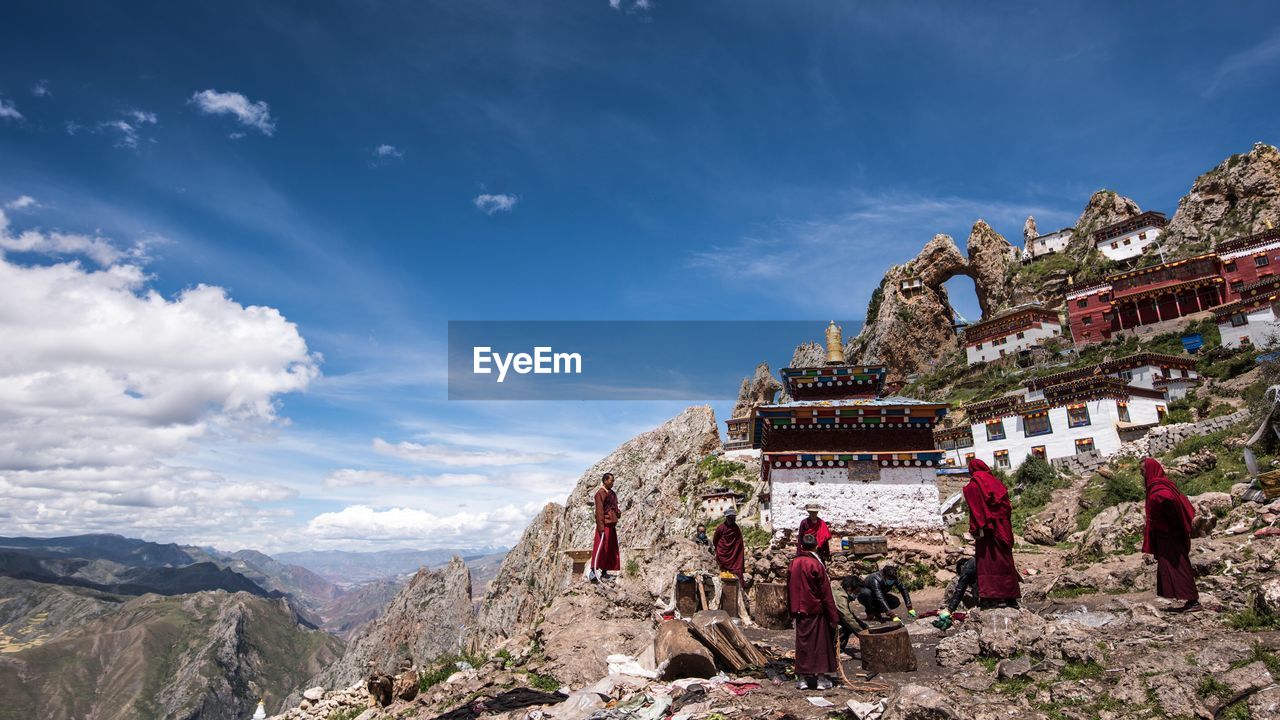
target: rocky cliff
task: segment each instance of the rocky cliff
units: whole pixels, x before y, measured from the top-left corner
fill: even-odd
[[[781,384],[771,373],[768,363],[761,362],[756,368],[753,376],[744,379],[740,388],[737,400],[731,412],[731,418],[738,418],[747,417],[755,407],[773,402],[778,392],[783,389]]]
[[[851,361],[862,363],[883,363],[890,367],[889,381],[900,380],[928,368],[936,360],[959,348],[959,342],[953,327],[954,315],[944,283],[959,275],[971,276],[984,316],[1035,297],[1035,292],[1008,280],[1020,262],[1020,251],[981,219],[973,225],[968,241],[968,258],[961,254],[953,239],[945,234],[936,235],[910,262],[890,267],[868,306],[866,325],[845,353]]]
[[[39,718],[51,720],[92,717],[104,720],[195,720],[199,718],[249,718],[260,696],[272,707],[279,707],[287,692],[335,659],[341,651],[341,642],[326,633],[303,628],[285,600],[264,598],[241,592],[210,591],[175,597],[147,595],[126,601],[49,640],[0,656],[0,718]]]
[[[407,657],[421,665],[443,654],[459,652],[472,618],[470,574],[464,562],[455,557],[446,567],[438,570],[421,569],[391,601],[379,617],[364,625],[348,645],[341,658],[311,680],[309,686],[343,688],[366,677],[372,662],[381,672],[394,673],[400,660]]]
[[[1257,142],[1248,153],[1233,155],[1196,179],[1189,193],[1182,198],[1164,236],[1164,247],[1180,255],[1191,255],[1210,250],[1215,242],[1260,232],[1280,225],[1280,152],[1272,145]]]
[[[1094,250],[1091,240],[1092,233],[1101,228],[1140,214],[1142,211],[1136,202],[1111,190],[1103,189],[1095,192],[1090,198],[1076,223],[1071,245],[1068,252],[1080,258]]]
[[[475,625],[474,637],[477,642],[515,635],[534,625],[543,609],[569,585],[571,563],[566,550],[590,550],[594,531],[593,497],[604,471],[616,473],[615,488],[623,514],[617,527],[625,559],[628,549],[653,547],[670,538],[691,536],[694,522],[687,493],[700,483],[699,462],[722,446],[713,411],[707,406],[689,408],[657,428],[629,440],[584,472],[563,506],[549,504],[529,526],[519,542],[508,553],[481,606]]]

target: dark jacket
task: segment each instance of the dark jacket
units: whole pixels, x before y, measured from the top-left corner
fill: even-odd
[[[909,608],[913,606],[907,589],[903,586],[901,576],[892,587],[887,584],[880,571],[876,571],[864,577],[864,587],[870,591],[870,595],[882,607],[889,609],[890,605],[885,596],[896,590],[900,593],[905,604]]]

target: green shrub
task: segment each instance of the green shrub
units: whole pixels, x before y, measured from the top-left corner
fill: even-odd
[[[900,567],[903,584],[910,593],[938,583],[935,570],[932,565],[917,561],[909,565]]]
[[[1145,496],[1145,484],[1138,469],[1137,461],[1131,458],[1123,458],[1114,462],[1109,468],[1110,478],[1095,474],[1083,492],[1081,500],[1084,508],[1078,518],[1078,529],[1085,530],[1096,515],[1104,509],[1122,503],[1142,500]]]
[[[1101,678],[1104,672],[1104,668],[1098,662],[1084,662],[1068,661],[1059,672],[1059,677],[1065,680],[1073,680],[1096,679]]]
[[[552,676],[530,672],[526,674],[528,680],[531,687],[547,692],[553,692],[559,689],[563,685],[557,679]]]
[[[1197,687],[1198,694],[1203,697],[1215,696],[1221,698],[1227,698],[1231,697],[1231,688],[1215,678],[1211,676],[1203,677]]]
[[[339,709],[332,712],[327,716],[326,720],[352,720],[362,714],[366,708],[357,707],[351,708]]]
[[[772,539],[772,533],[763,528],[752,525],[739,524],[742,530],[744,545],[747,547],[766,547]]]
[[[1234,629],[1241,630],[1263,630],[1280,629],[1280,616],[1267,614],[1260,614],[1250,607],[1228,615],[1226,619],[1228,625]]]

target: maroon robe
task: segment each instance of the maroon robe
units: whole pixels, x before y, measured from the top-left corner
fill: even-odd
[[[1198,594],[1189,557],[1191,534],[1195,511],[1188,499],[1165,474],[1162,465],[1153,458],[1145,458],[1141,464],[1146,487],[1144,540],[1142,551],[1155,557],[1157,561],[1157,596],[1188,601],[1198,601]]]
[[[839,627],[839,618],[826,569],[822,562],[812,552],[801,552],[792,560],[789,568],[788,587],[789,608],[795,620],[796,642],[795,672],[799,675],[816,675],[836,672],[836,662],[834,628]]]
[[[1020,576],[1016,569],[1012,550],[1014,541],[1011,523],[1011,505],[1007,490],[1001,481],[989,472],[988,466],[981,460],[974,458],[969,461],[971,480],[962,490],[970,515],[970,532],[975,538],[975,556],[977,568],[979,597],[983,599],[1006,600],[1021,598]]]
[[[820,518],[805,517],[800,524],[797,535],[797,552],[804,552],[801,544],[804,536],[809,533],[815,535],[817,544],[815,552],[825,561],[829,561],[831,556],[829,546],[831,534],[825,521]]]
[[[745,562],[744,542],[741,528],[735,524],[731,526],[727,522],[719,525],[713,535],[712,544],[719,567],[723,571],[731,572],[738,578],[740,585],[743,581]]]
[[[596,527],[594,538],[590,568],[594,570],[617,571],[621,570],[619,545],[616,529],[616,523],[621,514],[616,493],[602,486],[597,491],[594,498]]]

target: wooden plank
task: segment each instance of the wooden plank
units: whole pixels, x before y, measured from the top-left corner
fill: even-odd
[[[717,672],[714,655],[702,642],[695,638],[687,622],[679,620],[668,620],[659,625],[654,642],[655,659],[660,670],[662,680],[671,680],[690,677],[707,678],[714,676]]]

